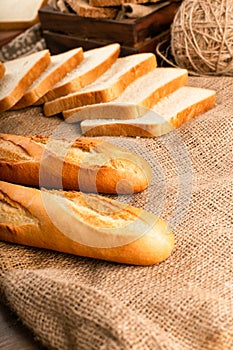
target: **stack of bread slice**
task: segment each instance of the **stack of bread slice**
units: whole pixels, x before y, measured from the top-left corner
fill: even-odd
[[[0,112],[4,111],[11,108],[21,99],[25,92],[42,73],[49,65],[51,61],[50,54],[48,50],[42,50],[44,51],[37,52],[29,56],[23,57],[10,61],[4,63],[5,68],[5,72],[3,76],[0,81]]]
[[[93,82],[77,89],[77,90],[63,96],[56,96],[53,90],[47,94],[47,100],[44,105],[44,116],[51,116],[61,112],[65,120],[69,123],[80,123],[82,133],[87,136],[133,136],[152,137],[164,134],[181,125],[188,120],[214,107],[216,102],[216,93],[212,90],[187,86],[188,78],[188,70],[176,68],[158,68],[154,53],[143,53],[117,59],[106,72]]]
[[[86,105],[110,101],[116,98],[132,83],[138,78],[151,71],[156,67],[156,62],[155,55],[151,53],[144,53],[142,54],[137,54],[117,59],[105,73],[92,83],[72,93],[51,101],[45,103],[44,108],[44,112],[46,116],[50,116],[68,109]]]
[[[3,77],[0,81],[0,113],[9,109],[18,109],[33,105],[43,103],[48,93],[48,98],[65,94],[75,91],[81,87],[92,82],[105,72],[117,59],[119,55],[120,48],[120,44],[113,44],[106,47],[99,49],[98,53],[94,50],[90,53],[84,54],[82,48],[76,48],[60,54],[52,56],[48,50],[41,51],[10,61],[5,62],[1,69]],[[77,72],[76,67],[79,67]],[[83,60],[85,63],[82,65]]]
[[[131,119],[126,119],[122,120],[116,119],[88,119],[81,122],[81,128],[84,135],[91,136],[101,136],[105,135],[118,136],[134,136],[149,137],[160,136],[169,132],[179,127],[185,122],[210,109],[215,105],[215,91],[211,90],[187,86],[183,86],[162,99],[151,108],[140,108],[139,117],[134,118],[130,115]],[[106,118],[105,106],[101,115]],[[116,105],[117,109],[123,108],[125,111],[125,106]],[[113,110],[116,106],[112,106]]]
[[[47,50],[5,64],[6,72],[0,83],[0,112],[10,108],[16,109],[34,105],[43,105],[44,115],[48,117],[61,113],[66,121],[72,123],[80,122],[82,133],[89,136],[135,136],[152,137],[161,135],[168,132],[200,114],[215,106],[216,93],[212,90],[187,86],[188,78],[188,71],[180,68],[158,68],[154,53],[142,53],[119,58],[120,50],[120,45],[116,43],[84,52],[81,47],[52,57]],[[18,70],[20,64],[25,68]]]
[[[57,55],[51,56],[51,61],[49,65],[42,73],[25,92],[21,99],[15,104],[13,108],[16,109],[23,108],[31,105],[36,102],[40,98],[47,92],[58,82],[77,66],[83,59],[83,52],[82,48],[77,48]]]
[[[0,82],[0,112],[13,108],[13,109],[22,108],[31,105],[35,102],[49,90],[53,87],[53,85],[79,64],[83,59],[83,52],[82,48],[78,48],[55,56],[51,56],[49,50],[44,50],[10,61],[4,63],[5,72]]]

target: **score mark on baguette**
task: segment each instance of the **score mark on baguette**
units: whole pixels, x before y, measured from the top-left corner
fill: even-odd
[[[12,182],[25,185],[65,189],[80,190],[86,192],[93,192],[123,194],[130,194],[144,190],[150,183],[152,176],[152,171],[150,165],[143,158],[136,154],[125,149],[116,146],[110,143],[99,140],[84,138],[73,140],[48,138],[40,136],[34,137],[5,134],[0,134],[0,180]]]
[[[1,209],[0,222],[0,239],[9,242],[68,253],[88,257],[127,264],[142,265],[149,265],[162,262],[170,256],[174,246],[174,235],[165,222],[154,215],[141,209],[123,204],[114,200],[97,195],[72,192],[40,190],[0,181],[0,205]]]

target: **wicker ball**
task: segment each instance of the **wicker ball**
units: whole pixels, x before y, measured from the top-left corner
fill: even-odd
[[[176,63],[179,67],[188,69],[192,73],[200,75],[233,76],[233,0],[185,0],[181,5],[174,18],[171,30],[171,51]]]

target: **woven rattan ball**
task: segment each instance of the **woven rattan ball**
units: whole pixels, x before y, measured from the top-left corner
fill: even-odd
[[[171,30],[171,51],[176,63],[179,67],[187,69],[197,75],[233,76],[233,0],[185,0],[181,5],[174,18]]]

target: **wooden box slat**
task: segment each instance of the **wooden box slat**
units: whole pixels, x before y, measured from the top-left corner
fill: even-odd
[[[160,10],[155,12],[152,16],[146,16],[142,18],[137,20],[135,23],[135,30],[137,34],[137,42],[143,41],[144,40],[148,37],[153,37],[164,31],[169,28],[174,18],[176,12],[180,5],[180,3],[171,3],[171,4],[165,7]]]
[[[48,31],[59,34],[73,35],[83,39],[110,42],[117,42],[124,46],[133,47],[138,43],[143,41],[148,38],[152,38],[166,29],[168,29],[180,4],[178,3],[171,3],[171,4],[156,11],[155,11],[148,15],[137,19],[125,19],[120,21],[107,19],[85,18],[72,13],[66,14],[53,10],[51,7],[47,6],[39,10],[39,16],[43,32],[44,31]]]
[[[56,33],[48,31],[44,31],[44,36],[46,43],[50,50],[51,54],[56,54],[81,46],[85,51],[106,45],[110,43],[106,41],[88,40],[75,36]],[[154,37],[155,38],[148,39],[134,47],[126,46],[121,46],[120,56],[126,56],[132,54],[140,53],[145,52],[155,52],[157,44],[169,38],[170,34],[170,29]]]
[[[124,38],[126,42],[134,43],[136,39],[134,36],[134,28],[131,23],[126,22],[122,23],[114,20],[101,19],[89,18],[85,18],[71,13],[67,14],[62,13],[58,11],[53,10],[48,5],[39,11],[39,16],[42,27],[43,30],[47,30],[53,32],[68,34],[75,34],[80,37],[101,40],[99,39],[109,40],[112,42],[117,41],[122,43]]]

